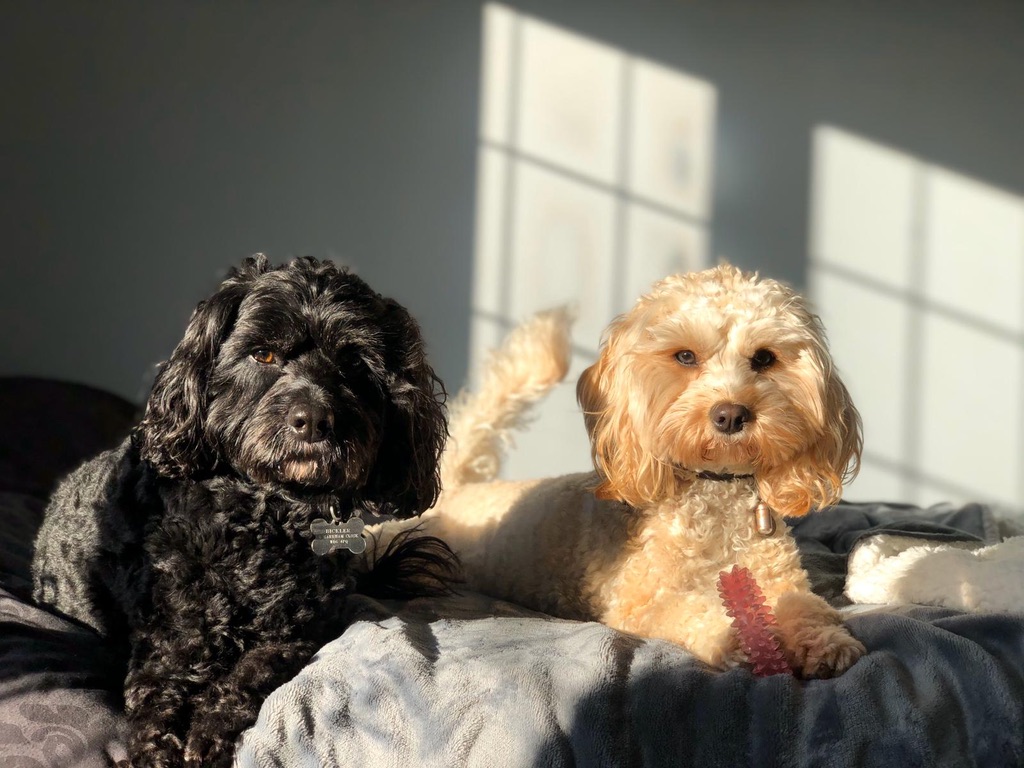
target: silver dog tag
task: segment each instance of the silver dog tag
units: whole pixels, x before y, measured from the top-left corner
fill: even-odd
[[[366,548],[366,541],[364,535],[365,524],[359,517],[353,517],[344,523],[338,520],[330,521],[320,518],[311,521],[310,530],[313,536],[311,547],[314,553],[321,556],[343,549],[355,554],[363,553]]]

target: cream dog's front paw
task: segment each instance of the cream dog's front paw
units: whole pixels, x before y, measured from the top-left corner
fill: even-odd
[[[805,678],[829,678],[841,674],[854,664],[865,652],[865,647],[842,626],[828,626],[806,627],[793,636],[783,637],[783,649],[790,664],[799,676]]]
[[[854,664],[866,651],[864,645],[850,634],[842,624],[841,615],[818,596],[802,592],[790,592],[780,596],[775,612],[782,647],[788,661],[797,675],[806,678],[827,678],[841,674]]]

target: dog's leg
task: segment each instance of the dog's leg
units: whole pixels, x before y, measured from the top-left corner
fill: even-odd
[[[841,614],[820,597],[808,591],[791,591],[781,595],[775,607],[775,615],[779,628],[779,636],[788,661],[803,677],[828,678],[843,672],[865,653],[864,645],[851,635],[843,625]]]
[[[639,612],[609,611],[600,618],[611,627],[650,637],[662,638],[683,646],[699,659],[717,668],[727,668],[746,661],[736,633],[716,591],[710,586],[703,591],[672,595],[667,593],[644,604],[644,610]],[[808,590],[790,589],[777,596],[769,588],[767,597],[777,619],[780,644],[788,662],[800,676],[822,678],[834,676],[846,670],[865,652],[864,646],[843,627],[841,614]]]
[[[183,742],[180,737],[188,721],[192,698],[201,685],[185,677],[197,669],[192,666],[177,667],[174,675],[161,654],[150,653],[143,656],[138,653],[131,663],[125,685],[125,703],[130,732],[128,748],[130,768],[178,768],[182,763]]]
[[[751,570],[776,618],[780,643],[787,660],[798,675],[805,677],[826,678],[841,674],[866,652],[864,646],[849,633],[842,623],[842,616],[823,599],[812,593],[807,575],[801,565],[796,543],[786,529],[780,528],[776,535],[751,544],[740,559],[740,563]]]
[[[657,589],[646,583],[640,590],[630,592],[630,600],[614,600],[598,619],[613,628],[647,637],[663,639],[682,646],[701,661],[720,669],[736,666],[746,660],[730,621],[712,584],[708,583],[705,589],[694,589],[684,593]]]
[[[722,622],[711,621],[706,624],[702,623],[698,630],[691,625],[677,634],[673,641],[685,646],[693,655],[712,666],[719,669],[731,668],[741,664],[747,660],[741,646],[739,637],[726,616]],[[688,616],[685,618],[692,621],[692,617]]]
[[[264,699],[275,689],[293,677],[308,662],[320,645],[309,642],[278,642],[258,645],[245,653],[236,665],[224,677],[215,681],[197,697],[194,708],[193,723],[188,733],[184,749],[185,765],[191,768],[217,768],[231,766],[238,736],[255,722]]]
[[[125,682],[125,706],[129,729],[128,755],[131,768],[182,768],[186,733],[194,716],[197,698],[224,669],[230,667],[239,655],[230,639],[207,629],[199,629],[194,615],[183,612],[169,613],[155,615],[132,634],[132,653]],[[173,605],[176,601],[169,596],[162,604]]]

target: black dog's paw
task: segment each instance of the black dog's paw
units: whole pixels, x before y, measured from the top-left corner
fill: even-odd
[[[183,745],[181,740],[172,734],[164,733],[162,734],[150,734],[147,738],[146,734],[139,734],[131,751],[130,759],[124,764],[134,768],[180,768]]]
[[[228,768],[232,765],[234,753],[234,741],[225,739],[223,735],[216,733],[204,733],[194,725],[184,752],[184,765],[188,768]]]

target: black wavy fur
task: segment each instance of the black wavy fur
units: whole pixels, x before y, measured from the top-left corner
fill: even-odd
[[[381,599],[407,599],[420,596],[446,596],[452,594],[452,585],[463,580],[456,556],[447,544],[438,538],[421,534],[420,527],[416,526],[395,535],[383,551],[377,551],[375,543],[368,546],[368,550],[373,550],[374,554],[365,571],[355,573],[357,591]]]
[[[431,506],[439,493],[438,461],[446,435],[443,387],[426,361],[419,329],[404,307],[375,293],[359,278],[329,262],[304,257],[274,268],[258,255],[232,270],[215,294],[198,305],[179,344],[157,375],[143,418],[129,440],[73,472],[54,493],[37,541],[33,568],[36,600],[88,625],[124,649],[127,666],[124,693],[130,727],[129,758],[132,766],[229,766],[238,735],[254,722],[265,695],[296,673],[324,642],[338,635],[344,600],[357,586],[347,551],[319,557],[310,550],[310,521],[362,511],[408,518]],[[386,596],[443,591],[455,557],[441,542],[424,536],[401,541],[379,559],[379,568],[358,576],[364,588]]]

